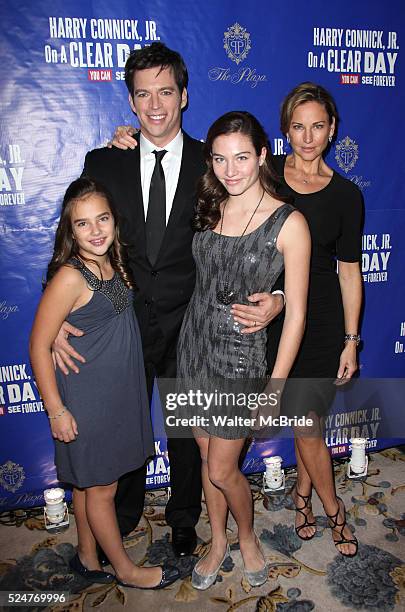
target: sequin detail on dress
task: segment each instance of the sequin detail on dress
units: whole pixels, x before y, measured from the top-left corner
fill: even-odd
[[[242,390],[245,394],[261,391],[266,372],[266,355],[267,333],[265,329],[249,334],[242,334],[243,325],[236,322],[231,312],[231,305],[218,302],[217,293],[222,290],[223,273],[224,269],[235,294],[234,303],[249,304],[247,297],[253,293],[270,292],[284,267],[283,255],[277,250],[277,238],[284,223],[294,209],[290,204],[282,204],[269,218],[253,231],[241,237],[221,235],[210,230],[196,233],[193,240],[193,255],[196,262],[196,286],[183,320],[177,351],[177,375],[185,392],[191,389],[210,393],[217,390],[221,393],[237,393]],[[249,428],[239,427],[226,432],[222,426],[215,427],[203,425],[203,429],[213,435],[232,438],[244,437]],[[184,411],[192,414],[192,406]]]

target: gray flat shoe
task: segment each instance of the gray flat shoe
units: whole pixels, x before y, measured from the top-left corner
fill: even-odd
[[[200,590],[205,590],[214,584],[217,577],[219,571],[222,565],[225,560],[230,554],[230,548],[228,542],[224,556],[217,568],[213,573],[206,575],[201,574],[197,572],[197,567],[202,560],[208,555],[209,551],[201,558],[193,569],[191,583],[194,588]]]
[[[259,570],[254,572],[250,572],[244,569],[244,573],[245,577],[249,584],[253,587],[257,587],[262,585],[268,580],[269,567],[267,563],[265,563],[264,567]]]
[[[267,581],[268,577],[269,570],[269,566],[265,559],[265,555],[264,554],[259,540],[256,535],[257,545],[263,557],[264,561],[264,566],[260,570],[254,571],[255,572],[246,570],[245,564],[243,569],[245,578],[252,587],[257,587],[263,585]]]

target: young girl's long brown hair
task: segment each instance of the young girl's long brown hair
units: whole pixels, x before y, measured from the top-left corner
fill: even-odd
[[[104,185],[90,178],[84,176],[72,182],[67,189],[63,200],[61,214],[55,238],[54,250],[52,258],[48,266],[46,280],[47,284],[62,266],[67,264],[72,265],[71,260],[76,259],[83,261],[89,261],[96,262],[81,255],[77,243],[73,236],[72,221],[72,210],[75,203],[92,195],[97,195],[104,198],[107,202],[115,223],[115,238],[109,249],[108,254],[112,268],[120,275],[127,288],[133,288],[134,284],[131,274],[128,268],[125,246],[120,242],[119,229],[119,218],[112,197]]]

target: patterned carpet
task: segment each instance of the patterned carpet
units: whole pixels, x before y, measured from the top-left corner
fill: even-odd
[[[126,540],[125,544],[132,559],[140,564],[158,564],[165,560],[176,564],[181,572],[181,580],[163,591],[148,591],[122,588],[115,585],[91,585],[69,571],[68,560],[74,553],[75,535],[73,515],[70,529],[59,535],[50,535],[45,531],[42,516],[0,516],[0,591],[11,590],[41,591],[64,590],[71,592],[71,602],[47,608],[43,606],[18,608],[22,610],[90,610],[95,608],[110,612],[125,609],[138,612],[160,610],[165,612],[190,610],[228,612],[239,611],[274,612],[292,612],[362,610],[405,611],[405,455],[403,450],[391,449],[371,456],[368,477],[362,482],[347,479],[345,464],[335,465],[337,488],[347,507],[349,522],[360,542],[358,557],[345,559],[335,551],[318,498],[314,497],[313,503],[318,525],[316,538],[310,542],[302,542],[295,534],[293,527],[294,513],[289,493],[266,499],[260,491],[261,476],[252,476],[251,481],[255,504],[255,528],[270,564],[270,576],[278,581],[278,586],[270,592],[268,584],[253,590],[241,575],[241,560],[234,523],[230,519],[228,536],[231,546],[231,556],[223,565],[215,585],[205,592],[193,590],[190,581],[191,571],[199,556],[206,550],[209,534],[205,508],[198,525],[199,542],[195,556],[178,561],[174,558],[169,541],[169,531],[164,519],[165,491],[149,493],[143,520],[138,527]],[[287,492],[291,489],[295,479],[292,473],[287,480]]]

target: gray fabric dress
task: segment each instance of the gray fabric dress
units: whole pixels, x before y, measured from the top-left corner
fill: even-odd
[[[71,373],[66,377],[58,368],[56,372],[58,387],[63,401],[77,420],[79,434],[75,441],[68,443],[55,441],[55,457],[58,479],[80,488],[110,484],[126,473],[141,467],[147,459],[154,454],[154,444],[146,386],[140,333],[132,304],[132,292],[126,287],[117,273],[113,279],[101,282],[90,270],[75,260],[88,285],[94,292],[89,302],[69,315],[68,322],[84,331],[83,337],[69,337],[70,344],[87,359],[85,364],[78,363],[79,374]]]
[[[283,204],[258,228],[242,237],[231,237],[208,230],[196,234],[193,241],[193,254],[197,267],[196,286],[183,321],[178,346],[178,377],[181,382],[182,391],[201,389],[205,392],[228,392],[232,391],[259,392],[265,387],[267,333],[265,329],[252,334],[241,335],[242,326],[236,322],[230,312],[231,306],[218,303],[217,292],[222,290],[227,280],[230,289],[236,292],[233,303],[249,304],[246,297],[254,293],[270,291],[284,267],[283,257],[276,247],[277,237],[286,219],[295,209],[289,204]],[[250,431],[250,427],[226,427],[213,423],[211,418],[209,423],[201,427],[211,435],[231,439],[246,437]],[[181,415],[191,416],[197,411],[190,405]],[[235,412],[222,406],[218,409],[232,417]],[[252,415],[245,407],[238,414]],[[208,410],[204,414],[209,417]]]

